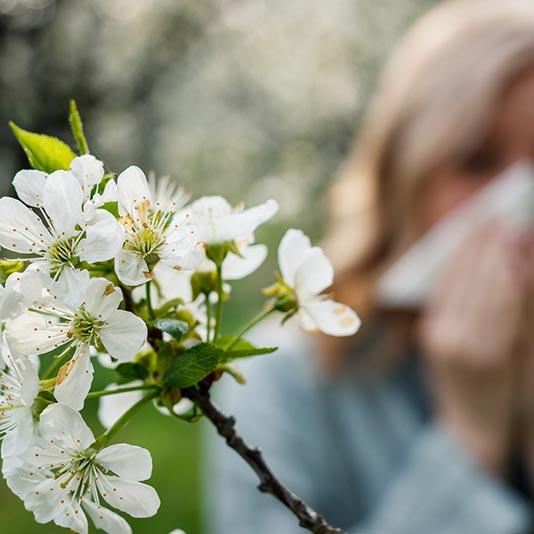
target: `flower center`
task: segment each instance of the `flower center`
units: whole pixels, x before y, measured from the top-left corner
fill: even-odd
[[[149,201],[144,200],[135,208],[138,215],[138,220],[136,221],[129,215],[122,217],[121,221],[127,233],[124,249],[138,253],[146,260],[152,259],[157,262],[157,256],[158,252],[165,243],[165,232],[174,214],[173,211],[152,210]]]
[[[67,266],[74,268],[78,265],[80,261],[78,256],[76,254],[76,248],[79,241],[78,237],[72,237],[56,242],[48,251],[51,270],[51,275],[54,276],[61,274],[62,270]]]
[[[84,343],[95,343],[99,331],[104,324],[104,322],[92,316],[82,307],[81,307],[71,322],[71,327],[69,331],[70,336]]]

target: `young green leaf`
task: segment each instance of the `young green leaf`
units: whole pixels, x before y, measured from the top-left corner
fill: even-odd
[[[192,347],[174,360],[167,370],[164,376],[164,381],[165,385],[177,388],[185,388],[193,386],[199,382],[214,370],[220,362],[224,352],[220,348],[208,343],[202,343]]]
[[[27,131],[19,127],[14,122],[9,122],[10,127],[17,140],[25,152],[31,167],[49,173],[59,170],[65,170],[69,169],[70,163],[77,156],[68,145],[59,139],[54,137]]]
[[[87,142],[85,136],[83,128],[83,123],[75,100],[71,100],[70,103],[69,122],[73,136],[77,144],[79,151],[80,155],[88,154],[89,150]]]
[[[173,319],[158,319],[153,322],[154,327],[158,328],[160,330],[169,334],[179,342],[183,337],[189,330],[189,325],[184,321]]]
[[[228,362],[236,359],[272,353],[276,351],[278,347],[257,347],[248,341],[242,338],[232,344],[231,348],[225,351],[224,349],[223,362]],[[217,340],[216,345],[223,349],[226,345],[232,341],[233,337],[231,336],[223,336]]]

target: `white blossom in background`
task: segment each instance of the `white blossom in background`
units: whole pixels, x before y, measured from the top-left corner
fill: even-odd
[[[80,261],[92,262],[109,260],[115,256],[122,246],[123,234],[121,227],[111,213],[103,209],[93,210],[89,219],[83,210],[89,198],[79,182],[88,179],[81,169],[78,178],[71,172],[59,170],[49,175],[41,171],[25,170],[18,172],[13,181],[17,194],[22,201],[8,197],[0,197],[0,245],[9,250],[24,255],[31,255],[28,259],[39,267],[36,267],[58,279],[63,273],[76,269]],[[34,208],[42,215],[42,219],[32,210],[28,206]]]
[[[190,204],[183,212],[182,216],[190,218],[191,222],[198,229],[201,240],[209,245],[215,245],[250,237],[259,225],[269,220],[278,211],[278,205],[276,201],[271,199],[259,205],[246,209],[241,204],[233,208],[222,196],[205,196]]]
[[[22,355],[42,354],[61,347],[64,351],[74,349],[74,354],[69,362],[61,368],[54,391],[55,396],[59,401],[69,405],[76,409],[81,409],[92,382],[93,368],[89,350],[91,345],[102,344],[110,356],[122,361],[130,361],[145,343],[147,334],[147,327],[142,319],[130,312],[118,309],[122,296],[121,290],[102,277],[90,279],[87,271],[82,271],[77,274],[77,283],[65,289],[40,272],[21,281],[22,292],[33,298],[32,309],[9,321],[6,327],[6,335],[11,348]]]
[[[138,167],[130,166],[118,176],[117,183],[120,219],[126,234],[123,248],[115,259],[115,271],[122,283],[131,286],[141,285],[151,279],[154,266],[160,262],[176,270],[186,270],[194,268],[202,259],[202,250],[197,232],[187,219],[182,217],[179,210],[180,206],[165,209],[154,202],[144,173]]]
[[[113,534],[128,534],[132,532],[127,522],[118,514],[102,506],[102,500],[113,508],[137,518],[152,517],[157,511],[161,501],[153,488],[141,482],[150,478],[152,471],[152,459],[147,449],[125,444],[112,445],[99,450],[91,447],[95,441],[94,435],[78,413],[67,406],[60,404],[55,404],[42,411],[38,427],[40,436],[26,454],[22,455],[19,462],[3,470],[11,490],[23,500],[26,508],[33,513],[37,523],[53,522],[80,534],[88,534],[88,515],[97,528]]]
[[[97,411],[98,418],[101,423],[106,429],[112,426],[125,412],[142,398],[142,391],[130,391],[118,394],[104,396],[100,398],[98,412]],[[106,391],[111,391],[126,386],[123,384],[121,386],[115,383],[110,383],[105,388]],[[127,387],[141,386],[144,383],[140,380],[128,382]]]
[[[239,280],[254,272],[264,261],[268,252],[267,247],[262,244],[254,245],[254,232],[258,226],[267,221],[278,211],[278,203],[271,199],[260,205],[246,209],[241,205],[233,207],[221,196],[207,196],[199,199],[183,211],[183,217],[189,217],[192,223],[198,228],[202,241],[209,245],[215,245],[227,242],[233,242],[239,254],[229,251],[224,259],[222,267],[222,275],[225,280]],[[203,261],[196,270],[206,272],[215,271],[215,264],[205,256]]]
[[[10,367],[4,371],[0,370],[0,436],[2,440],[1,457],[6,458],[24,453],[30,444],[34,431],[34,421],[32,411],[32,405],[39,392],[39,379],[36,367],[27,358],[15,360],[7,357]]]
[[[100,422],[106,428],[110,427],[130,408],[142,398],[142,391],[129,391],[127,392],[100,397],[99,406],[97,414]],[[178,415],[182,415],[188,412],[193,406],[193,402],[186,398],[181,398],[173,407],[173,412]],[[162,415],[170,416],[169,410],[155,403],[156,408]],[[117,389],[126,385],[120,386],[117,384],[110,384],[104,389],[109,390]],[[131,381],[126,386],[131,387],[142,384],[142,381]]]
[[[319,247],[312,247],[309,238],[300,230],[291,229],[286,232],[280,243],[278,251],[278,261],[283,282],[295,295],[298,306],[297,313],[303,328],[310,331],[319,330],[326,334],[334,336],[346,336],[355,334],[360,326],[360,320],[356,314],[350,307],[332,300],[322,293],[333,284],[334,271],[331,263]]]

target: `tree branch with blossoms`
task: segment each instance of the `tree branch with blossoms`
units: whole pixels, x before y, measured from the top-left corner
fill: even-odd
[[[146,404],[182,421],[193,422],[204,416],[259,477],[259,489],[274,496],[293,513],[303,528],[321,534],[343,532],[329,525],[322,516],[281,484],[257,448],[251,448],[235,430],[235,418],[226,416],[211,402],[210,393],[225,372],[244,384],[244,378],[232,364],[238,360],[274,352],[277,347],[257,347],[244,338],[248,331],[273,313],[281,316],[282,321],[299,320],[303,328],[337,336],[355,334],[360,320],[350,308],[332,300],[323,293],[333,282],[333,267],[322,251],[299,230],[288,230],[278,248],[279,273],[273,285],[264,291],[267,301],[259,313],[229,336],[223,334],[224,305],[230,296],[231,284],[255,271],[267,257],[267,247],[254,242],[255,229],[275,215],[278,206],[273,199],[252,208],[232,207],[223,197],[207,196],[190,203],[186,192],[168,178],[146,177],[141,169],[132,165],[119,174],[104,171],[103,163],[91,155],[76,104],[71,102],[69,121],[78,150],[78,156],[63,140],[26,131],[11,123],[12,130],[26,154],[32,169],[19,171],[12,181],[19,199],[0,197],[0,244],[12,257],[0,261],[0,313],[3,369],[0,373],[0,424],[2,473],[8,485],[40,523],[50,522],[82,534],[87,533],[89,521],[106,532],[127,533],[132,531],[119,511],[138,518],[156,515],[160,502],[156,490],[144,483],[152,474],[152,460],[148,450],[129,444],[111,444],[122,429]],[[99,400],[99,417],[106,430],[96,437],[80,415],[86,402]],[[115,372],[115,382],[98,391],[92,391],[94,357]],[[48,356],[53,362],[40,374],[34,360]]]

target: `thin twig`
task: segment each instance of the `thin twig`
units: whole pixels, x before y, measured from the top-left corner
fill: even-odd
[[[343,530],[330,526],[322,516],[285,487],[272,472],[263,458],[261,451],[257,448],[250,448],[238,434],[235,429],[235,418],[226,416],[220,412],[211,401],[208,391],[203,392],[195,388],[189,388],[182,391],[183,396],[188,398],[197,405],[216,428],[219,435],[225,439],[228,446],[235,450],[249,465],[257,475],[260,481],[258,488],[261,492],[269,493],[285,505],[299,520],[299,525],[315,534],[344,534]]]

